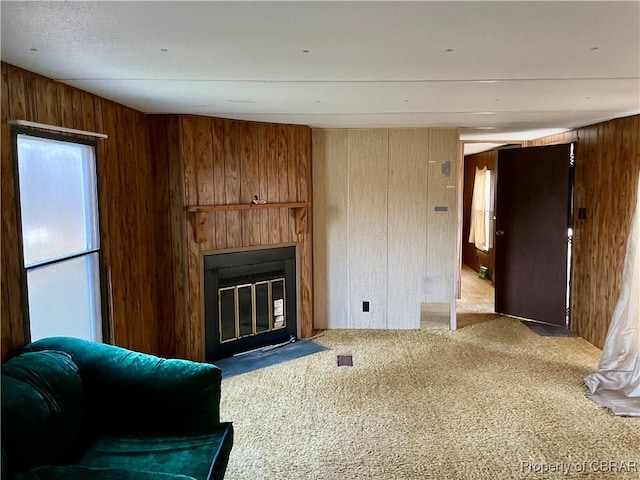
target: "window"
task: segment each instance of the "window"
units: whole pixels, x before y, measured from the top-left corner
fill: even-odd
[[[471,211],[471,222],[469,240],[470,243],[474,243],[477,248],[484,251],[488,251],[492,246],[492,232],[493,206],[494,200],[491,171],[486,168],[480,169],[476,168],[474,182]]]
[[[74,142],[33,133],[16,133],[19,197],[25,281],[27,290],[28,322],[31,341],[50,336],[71,336],[97,341],[103,341],[100,281],[100,246],[96,170],[95,148],[94,144]]]

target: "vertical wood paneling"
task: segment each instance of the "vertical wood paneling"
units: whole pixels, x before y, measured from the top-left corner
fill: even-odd
[[[289,193],[288,162],[288,149],[290,138],[288,134],[288,127],[284,125],[278,125],[277,130],[278,146],[277,157],[278,187],[279,201],[284,202],[291,201]],[[289,222],[289,212],[280,209],[279,214],[279,219],[280,235],[281,239],[290,237]]]
[[[37,107],[37,97],[38,93],[37,89],[38,77],[37,75],[32,75],[25,71],[24,79],[25,97],[25,116],[36,122],[39,117],[39,113]]]
[[[373,130],[350,130],[348,136],[348,174],[349,178],[348,201],[349,231],[349,303],[348,308],[351,328],[386,328],[387,324],[387,231],[387,193],[389,166],[388,148],[388,130],[384,129]],[[362,301],[370,301],[370,312],[362,312]]]
[[[289,139],[288,144],[287,155],[288,159],[287,164],[288,188],[289,194],[289,201],[298,201],[299,193],[298,195],[300,179],[299,169],[300,157],[300,152],[298,147],[300,140],[300,127],[293,126],[288,131],[288,135]],[[296,234],[296,223],[290,213],[292,212],[285,212],[289,214],[289,228],[291,232],[290,235],[295,238]]]
[[[225,204],[237,204],[241,203],[241,187],[239,150],[238,146],[240,133],[238,128],[239,122],[229,121],[224,121],[224,135],[225,177]],[[230,247],[242,245],[242,229],[241,216],[240,212],[227,212],[227,245]]]
[[[194,118],[190,116],[181,116],[183,139],[184,161],[184,166],[185,198],[188,205],[198,205],[197,175],[197,170],[194,133]]]
[[[111,142],[98,142],[96,149],[98,188],[101,193],[103,191],[102,184],[110,184],[109,178],[113,173],[106,162],[102,161],[103,158],[112,158],[112,155],[107,154],[107,148],[114,144]],[[110,273],[108,265],[103,275],[104,283],[103,294],[106,298],[102,305],[106,305],[106,311],[102,313],[104,319],[108,325],[108,342],[115,343],[115,332],[113,326],[112,303],[110,297],[111,288],[109,284]],[[101,210],[100,217],[100,245],[104,253],[103,262],[107,257],[107,252],[112,252],[112,239],[110,235],[105,235],[104,232],[111,232],[109,215],[104,214]],[[98,97],[94,97],[94,109],[96,117],[95,128],[99,132],[106,132],[103,111],[103,100]],[[68,96],[63,92],[59,100],[61,121],[68,115],[72,114],[71,108],[61,108],[65,104],[62,99],[71,99],[70,92]],[[65,89],[58,89],[58,93],[67,91]]]
[[[61,83],[56,83],[56,92],[55,94],[58,101],[58,106],[60,117],[60,122],[65,125],[73,125],[73,110],[72,99],[73,89],[70,87]],[[95,97],[95,102],[101,102],[102,99]]]
[[[162,295],[164,292],[158,290],[158,266],[167,261],[167,256],[158,259],[149,254],[149,251],[155,253],[160,232],[159,228],[160,222],[159,216],[167,210],[160,210],[160,206],[154,203],[155,197],[154,193],[156,177],[152,176],[154,171],[148,147],[147,119],[145,115],[132,110],[135,116],[135,129],[133,133],[135,137],[136,165],[145,165],[145,175],[136,175],[141,194],[138,198],[139,206],[139,215],[143,215],[145,223],[138,221],[139,238],[146,238],[148,242],[147,247],[141,242],[137,244],[138,256],[141,260],[141,268],[136,272],[137,278],[142,286],[142,315],[144,322],[141,332],[150,332],[146,335],[142,335],[145,340],[141,347],[145,352],[158,352],[158,327],[161,314],[156,303],[159,291]],[[147,273],[153,275],[145,282],[144,278]],[[153,182],[149,182],[149,177],[154,178]],[[136,341],[131,339],[132,344]]]
[[[164,116],[152,115],[148,117],[149,135],[149,153],[153,168],[153,177],[155,181],[155,188],[153,188],[153,205],[159,213],[157,230],[158,234],[155,239],[155,259],[173,259],[171,227],[171,216],[169,171],[168,118]],[[162,356],[171,357],[176,355],[174,289],[173,261],[163,261],[157,263],[157,284],[154,297],[158,311],[158,324],[157,328],[158,346],[158,354]]]
[[[213,135],[211,121],[202,117],[194,117],[190,119],[193,126],[193,135],[191,142],[195,159],[195,177],[197,193],[197,197],[196,204],[203,205],[214,204],[215,195],[213,165]],[[207,237],[212,240],[211,247],[215,249],[215,216],[211,214],[204,215],[204,230],[208,233]]]
[[[14,168],[14,163],[11,150],[11,140],[10,131],[7,121],[13,115],[21,115],[24,110],[23,98],[16,96],[25,89],[21,76],[17,80],[15,74],[20,72],[11,71],[6,65],[2,63],[2,87],[0,100],[1,122],[1,152],[0,177],[2,193],[1,200],[2,204],[1,223],[2,232],[1,251],[1,331],[2,360],[6,358],[24,344],[22,296],[20,281],[19,249],[16,213],[16,198]],[[10,84],[16,88],[10,90]]]
[[[122,242],[124,236],[132,232],[131,223],[134,219],[131,214],[133,207],[125,202],[124,192],[130,191],[134,188],[131,184],[131,175],[123,168],[117,168],[117,176],[113,175],[111,186],[113,193],[108,196],[117,199],[113,204],[118,215],[112,215],[112,227],[118,225],[112,231],[117,243]],[[112,115],[108,115],[109,120],[106,124],[109,137],[115,140],[117,147],[117,154],[113,158],[117,165],[121,166],[128,152],[128,147],[125,135],[118,135],[118,125],[123,125],[125,120],[121,105],[117,105],[114,109],[109,109]],[[113,323],[116,338],[130,339],[129,330],[130,325],[126,320],[120,307],[125,301],[125,290],[114,285],[114,300]],[[113,278],[131,278],[133,265],[131,259],[120,257],[109,263]],[[139,315],[139,297],[130,302],[128,315]],[[81,108],[81,97],[80,92],[74,92],[74,112]],[[76,117],[75,122],[81,129],[83,125],[82,117]]]
[[[224,124],[222,120],[218,119],[213,119],[211,123],[213,139],[213,166],[214,188],[214,193],[213,204],[224,204],[226,200],[225,197],[225,187]],[[215,221],[215,249],[222,249],[227,248],[227,239],[226,235],[227,227],[227,217],[225,212],[217,212],[213,214]]]
[[[300,128],[299,150],[298,154],[300,159],[299,168],[300,169],[299,174],[300,179],[299,190],[299,196],[298,200],[303,202],[310,201],[311,197],[310,192],[312,186],[311,177],[311,131],[306,128]]]
[[[182,129],[184,180],[184,194],[187,205],[198,205],[197,175],[198,167],[196,154],[197,142],[194,137],[196,117],[192,116],[182,116]],[[198,255],[193,228],[188,228],[186,235],[186,265],[188,276],[179,280],[185,282],[189,296],[186,303],[186,313],[188,319],[199,315],[199,305],[191,301],[191,295],[199,295],[200,278],[193,272],[198,272]],[[188,322],[182,330],[184,350],[187,356],[191,355],[196,344],[194,337],[196,327],[193,322]]]
[[[266,133],[265,142],[267,162],[267,201],[270,203],[276,203],[280,201],[279,175],[278,156],[278,125],[266,125]],[[269,210],[268,214],[269,228],[269,244],[277,244],[281,242],[280,227],[280,212],[275,210]]]
[[[259,163],[258,142],[257,134],[258,132],[258,124],[245,122],[239,124],[240,139],[241,187],[240,203],[249,205],[255,196],[259,196],[259,174],[258,167]],[[260,245],[260,216],[258,211],[241,211],[242,231],[242,245],[246,247]]]
[[[313,178],[314,184],[313,195],[314,227],[313,231],[314,285],[314,316],[315,328],[321,329],[332,328],[346,328],[348,323],[349,287],[349,277],[348,260],[349,256],[348,231],[349,220],[348,213],[348,130],[330,130],[314,129],[312,133],[313,156]]]
[[[194,241],[193,230],[189,229],[187,234],[188,244],[188,275],[186,279],[189,290],[189,298],[187,304],[187,309],[188,319],[198,320],[196,321],[188,321],[185,330],[188,341],[188,346],[187,350],[189,358],[204,359],[204,343],[203,306],[201,301],[202,297],[202,271],[201,258],[198,244]]]
[[[1,98],[5,113],[3,117],[2,173],[2,253],[3,283],[7,283],[3,290],[2,323],[9,322],[9,329],[3,328],[2,355],[3,359],[25,343],[23,301],[20,270],[21,247],[18,235],[17,202],[18,193],[15,188],[16,177],[14,176],[16,168],[11,147],[11,140],[5,141],[5,137],[10,135],[10,130],[5,120],[26,118],[27,113],[25,87],[25,77],[22,70],[12,68],[2,64],[3,70],[3,82],[6,77],[7,85],[3,86],[3,90],[9,93]],[[10,338],[4,338],[4,334],[9,334]]]
[[[82,108],[82,125],[85,130],[92,131],[95,127],[95,121],[94,96],[83,92],[81,96]],[[130,113],[131,125],[135,127],[134,122],[138,123],[137,128],[134,129],[136,133],[140,132],[140,123],[144,117],[131,110],[126,110]],[[141,145],[136,142],[136,146]],[[136,116],[135,120],[132,119]]]
[[[389,130],[388,232],[388,328],[399,329],[416,329],[420,327],[420,304],[425,298],[425,287],[427,267],[426,252],[426,235],[416,235],[416,232],[427,232],[427,187],[429,140],[429,129],[424,129]]]
[[[25,76],[28,75],[28,72],[3,64],[7,71],[9,96],[4,100],[8,100],[9,104],[9,119],[19,119],[32,118],[27,111],[27,107],[26,103],[27,99],[25,80]]]
[[[122,194],[120,188],[122,172],[117,168],[113,168],[114,163],[117,167],[119,159],[118,155],[121,148],[117,135],[118,123],[116,108],[105,108],[103,112],[103,132],[113,141],[107,142],[102,142],[97,146],[100,164],[98,168],[102,171],[100,190],[101,199],[110,205],[109,210],[101,209],[101,231],[104,238],[105,224],[109,226],[111,244],[117,245],[122,241],[118,232],[125,232],[126,228],[123,223],[123,215],[112,215],[111,212],[120,212],[124,206]],[[119,326],[121,320],[119,307],[125,300],[122,295],[124,291],[115,284],[116,279],[125,277],[123,270],[124,258],[110,254],[113,250],[105,250],[105,257],[110,259],[105,263],[112,282],[111,297],[111,310],[109,314],[112,341],[116,342],[116,339],[125,338]],[[109,159],[112,168],[106,173],[107,167],[104,159]],[[69,98],[73,104],[73,91],[69,91]],[[69,111],[76,112],[73,106]],[[102,223],[105,218],[107,223]]]
[[[311,337],[314,332],[313,314],[314,310],[313,267],[313,207],[303,209],[304,219],[302,232],[298,234],[296,239],[301,247],[299,256],[301,265],[299,277],[299,289],[300,293],[299,314],[301,325],[301,331],[303,338]],[[300,157],[299,167],[300,171],[300,201],[312,202],[313,194],[312,162],[311,153],[311,129],[304,127],[298,127],[300,131],[299,145]]]
[[[37,121],[41,123],[48,124],[56,123],[59,117],[58,112],[58,105],[56,99],[56,87],[55,83],[43,77],[34,77],[35,96],[36,114]]]
[[[457,200],[456,196],[458,151],[459,136],[457,130],[449,129],[431,129],[429,135],[429,158],[427,216],[427,265],[426,302],[434,302],[451,303],[455,309],[455,280],[454,276],[456,255]],[[450,172],[448,176],[443,173],[442,168],[446,162],[450,162]],[[446,211],[436,211],[436,208],[446,208]]]
[[[19,249],[17,232],[15,191],[7,186],[13,182],[11,151],[4,139],[8,136],[7,118],[41,122],[59,126],[107,133],[110,138],[98,142],[97,150],[102,242],[105,264],[111,273],[113,292],[113,340],[116,344],[145,351],[157,352],[158,344],[156,328],[160,313],[157,305],[157,269],[171,260],[170,256],[152,260],[149,252],[155,253],[158,221],[161,211],[154,206],[154,171],[147,143],[146,119],[143,114],[109,101],[3,63],[3,146],[2,150],[3,214],[3,293],[2,322],[3,334],[9,333],[9,338],[3,338],[3,358],[24,343],[20,280]]]
[[[587,211],[587,220],[575,219],[574,224],[571,318],[571,327],[580,335],[598,347],[603,347],[611,318],[620,293],[621,278],[627,241],[637,194],[636,190],[640,166],[640,116],[636,115],[581,128],[557,137],[547,137],[527,143],[530,145],[540,145],[577,140],[574,202],[575,208],[585,207]]]
[[[258,195],[260,199],[266,200],[268,196],[268,149],[267,124],[259,124],[257,128],[258,152]],[[260,234],[260,245],[269,245],[269,232],[270,228],[269,219],[269,210],[262,210],[259,212]]]
[[[71,106],[73,114],[72,119],[73,128],[80,129],[84,129],[84,118],[82,112],[82,96],[83,92],[77,89],[71,89]],[[116,105],[114,108],[114,115],[115,111],[120,109],[120,105]]]
[[[173,320],[173,333],[175,341],[175,354],[180,357],[185,358],[189,357],[187,325],[188,312],[187,308],[188,298],[188,288],[187,278],[189,273],[187,255],[187,232],[188,224],[186,218],[185,206],[187,202],[185,195],[185,182],[184,178],[185,172],[183,164],[183,134],[181,118],[177,116],[167,116],[167,148],[168,152],[170,217],[172,258],[174,289],[173,293],[174,299],[175,318]]]

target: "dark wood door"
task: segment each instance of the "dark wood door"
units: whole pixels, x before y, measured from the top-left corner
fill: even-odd
[[[565,326],[567,317],[568,239],[570,199],[571,144],[500,150],[498,154],[496,208],[495,269],[495,304],[496,312],[551,324]]]

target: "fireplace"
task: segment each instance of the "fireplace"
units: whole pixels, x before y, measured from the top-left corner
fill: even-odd
[[[207,255],[204,258],[204,288],[206,361],[213,361],[252,349],[284,342],[297,337],[296,284],[296,246]]]

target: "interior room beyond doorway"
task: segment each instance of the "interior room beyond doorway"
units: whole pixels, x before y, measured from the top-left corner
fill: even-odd
[[[494,288],[491,280],[480,278],[479,274],[466,265],[463,265],[461,272],[461,297],[457,302],[457,327],[461,328],[486,321],[496,317],[494,302]]]

